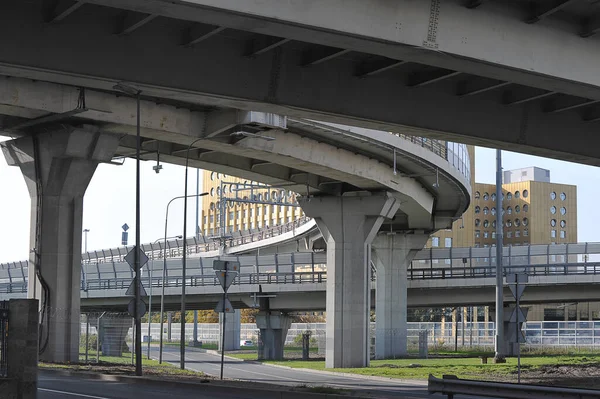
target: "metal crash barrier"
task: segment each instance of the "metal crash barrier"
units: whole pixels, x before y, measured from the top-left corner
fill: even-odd
[[[8,360],[7,356],[8,344],[8,318],[9,312],[8,301],[0,301],[0,378],[7,377],[8,375]]]
[[[541,386],[510,383],[501,383],[485,381],[461,380],[454,376],[444,376],[444,379],[437,378],[430,374],[428,381],[428,389],[429,393],[439,393],[447,395],[448,399],[453,399],[455,395],[472,395],[495,398],[518,399],[536,399],[540,398],[549,399],[596,399],[600,398],[600,390],[595,390],[568,388]]]

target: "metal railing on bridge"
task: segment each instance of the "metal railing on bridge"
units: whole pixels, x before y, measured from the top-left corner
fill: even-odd
[[[526,273],[530,275],[587,274],[600,274],[600,243],[575,243],[573,244],[557,244],[518,246],[504,246],[503,251],[503,266],[506,273]],[[410,279],[476,278],[495,277],[496,255],[495,247],[477,248],[456,248],[426,248],[418,252],[409,266],[408,273]]]

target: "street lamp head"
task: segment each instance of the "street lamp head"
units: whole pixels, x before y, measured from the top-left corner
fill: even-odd
[[[90,232],[90,229],[84,229],[83,232],[86,233]]]
[[[142,91],[138,88],[132,85],[122,82],[119,83],[113,86],[113,89],[130,95],[135,96],[139,95]]]

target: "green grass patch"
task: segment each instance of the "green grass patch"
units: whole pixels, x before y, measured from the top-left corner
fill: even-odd
[[[445,374],[452,374],[462,378],[474,379],[489,378],[494,376],[505,377],[517,372],[517,358],[509,358],[505,364],[493,364],[491,356],[488,364],[481,364],[481,360],[477,357],[468,357],[453,358],[443,357],[445,358],[415,359],[373,360],[370,367],[350,369],[328,369],[326,370],[373,376],[378,376],[403,379],[427,379],[430,373],[437,376]],[[523,371],[539,369],[544,366],[596,364],[600,362],[600,354],[578,354],[576,355],[522,356],[521,363]],[[276,364],[296,368],[306,368],[318,370],[325,370],[325,362],[321,360],[307,361],[270,361],[264,363]]]

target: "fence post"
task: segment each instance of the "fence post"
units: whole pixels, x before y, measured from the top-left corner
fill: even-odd
[[[8,372],[10,378],[16,380],[18,397],[25,399],[35,399],[37,394],[38,342],[38,323],[39,319],[38,310],[38,300],[34,299],[13,299],[9,301],[9,318],[8,351],[7,355],[8,363]]]

